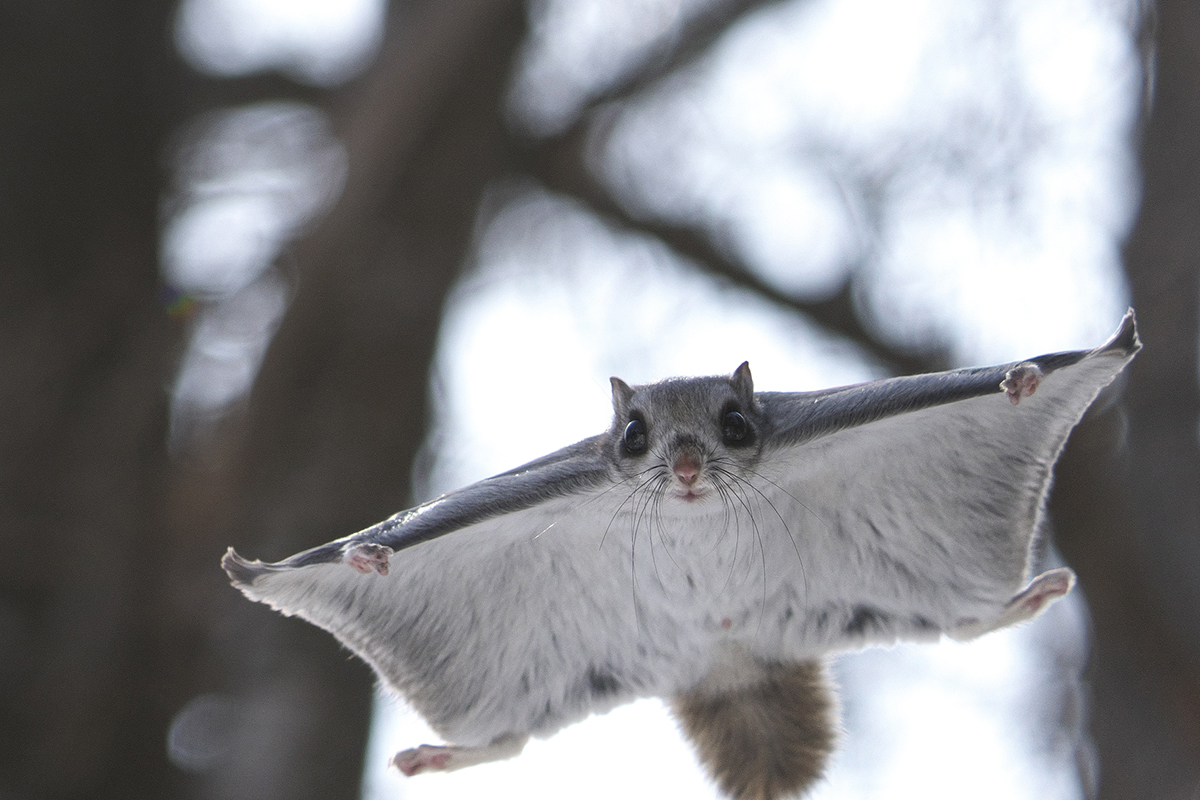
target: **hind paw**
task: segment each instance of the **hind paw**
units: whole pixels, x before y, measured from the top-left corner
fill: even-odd
[[[529,737],[523,734],[509,734],[497,738],[489,744],[481,747],[470,747],[450,745],[423,745],[397,753],[390,762],[407,776],[434,771],[451,771],[483,763],[510,758],[520,753]]]
[[[452,759],[456,748],[447,746],[422,745],[397,753],[392,759],[390,763],[395,766],[405,775],[410,777],[422,772],[433,771],[446,771],[452,768]]]

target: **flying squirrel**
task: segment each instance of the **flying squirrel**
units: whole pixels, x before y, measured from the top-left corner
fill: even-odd
[[[1094,350],[1056,353],[1010,364],[896,378],[813,392],[755,392],[748,362],[726,377],[676,378],[637,387],[612,378],[614,416],[610,430],[391,517],[369,528],[274,563],[245,560],[229,548],[222,565],[244,595],[326,629],[374,668],[384,686],[404,697],[450,745],[423,745],[398,753],[392,761],[406,775],[459,768],[517,755],[531,735],[545,737],[582,718],[643,697],[664,697],[717,786],[732,799],[763,800],[800,795],[818,780],[838,736],[836,701],[823,665],[830,654],[903,641],[965,640],[1033,618],[1072,589],[1074,574],[1064,567],[1031,576],[1032,548],[1041,524],[1055,463],[1071,431],[1095,399],[1141,348],[1132,310],[1109,341]]]

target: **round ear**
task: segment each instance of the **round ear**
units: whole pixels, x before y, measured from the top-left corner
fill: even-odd
[[[735,370],[730,379],[739,398],[747,409],[755,407],[753,380],[748,361],[745,361]]]
[[[619,378],[614,376],[610,378],[614,411],[618,419],[622,419],[627,413],[634,391],[629,385]]]

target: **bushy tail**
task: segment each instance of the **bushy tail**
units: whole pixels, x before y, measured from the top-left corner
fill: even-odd
[[[836,741],[836,703],[822,663],[816,661],[767,666],[765,681],[744,688],[717,693],[698,690],[675,697],[672,708],[696,751],[722,790],[734,800],[769,800],[796,795],[807,789],[820,777]]]

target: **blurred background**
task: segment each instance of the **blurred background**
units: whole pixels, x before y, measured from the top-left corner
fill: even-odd
[[[1058,470],[1044,562],[1072,565],[1081,587],[1034,624],[972,643],[866,651],[837,661],[846,736],[817,798],[1200,798],[1200,8],[1179,0],[368,0],[8,0],[0,6],[0,790],[0,800],[142,798],[716,797],[659,701],[641,701],[532,744],[518,760],[409,781],[384,768],[391,753],[434,737],[401,702],[373,696],[373,675],[324,632],[242,599],[217,565],[226,546],[270,561],[362,528],[403,508],[604,429],[610,412],[607,378],[726,373],[749,358],[759,389],[799,390],[1098,345],[1134,305],[1147,348],[1073,436]]]

